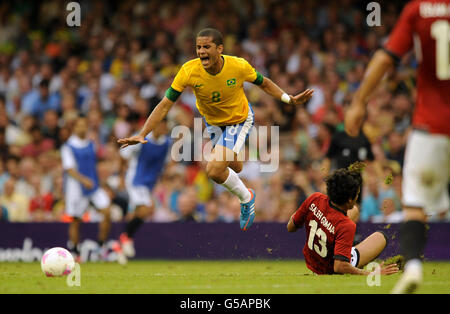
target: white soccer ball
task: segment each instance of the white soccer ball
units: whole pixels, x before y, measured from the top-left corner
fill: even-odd
[[[41,261],[41,268],[44,273],[47,277],[55,277],[64,276],[70,274],[73,270],[75,266],[75,262],[73,257],[71,253],[67,250],[63,248],[59,247],[55,247],[48,250],[43,254]]]

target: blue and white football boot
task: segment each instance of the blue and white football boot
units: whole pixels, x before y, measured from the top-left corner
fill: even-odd
[[[242,203],[241,206],[240,224],[240,228],[245,231],[249,229],[253,223],[255,216],[255,193],[253,189],[249,189],[250,192],[252,197],[250,201],[246,203]]]

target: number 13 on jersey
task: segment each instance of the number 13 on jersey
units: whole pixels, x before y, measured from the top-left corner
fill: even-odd
[[[450,52],[449,45],[450,47],[450,24],[445,20],[438,20],[431,25],[431,33],[432,37],[436,40],[436,75],[438,79],[443,80],[450,80],[450,62],[449,58]]]
[[[310,250],[314,250],[317,254],[323,258],[327,257],[327,245],[326,247],[327,236],[325,232],[320,228],[318,228],[318,222],[314,220],[310,220],[309,225],[310,228],[308,240],[308,247]],[[319,245],[315,244],[314,243],[314,239],[317,235]]]

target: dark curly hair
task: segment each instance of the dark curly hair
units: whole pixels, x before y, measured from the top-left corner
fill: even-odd
[[[362,178],[361,173],[366,165],[360,162],[356,162],[351,165],[346,169],[344,168],[336,170],[330,175],[325,178],[327,189],[327,194],[332,202],[338,205],[342,205],[346,203],[349,199],[354,199],[361,187],[362,182]]]

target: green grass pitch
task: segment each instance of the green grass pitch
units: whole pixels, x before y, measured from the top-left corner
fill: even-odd
[[[0,263],[0,293],[22,294],[27,293],[113,293],[188,294],[273,294],[342,293],[389,293],[400,275],[381,276],[379,286],[368,286],[366,276],[336,275],[325,275],[321,276],[313,275],[306,267],[304,261],[286,260],[277,261],[259,260],[231,261],[190,261],[146,260],[144,261],[132,261],[125,266],[121,266],[115,263],[89,263],[81,264],[80,286],[69,287],[66,282],[66,278],[47,278],[41,271],[39,263]],[[424,283],[416,293],[450,293],[450,262],[426,262],[424,268]]]

